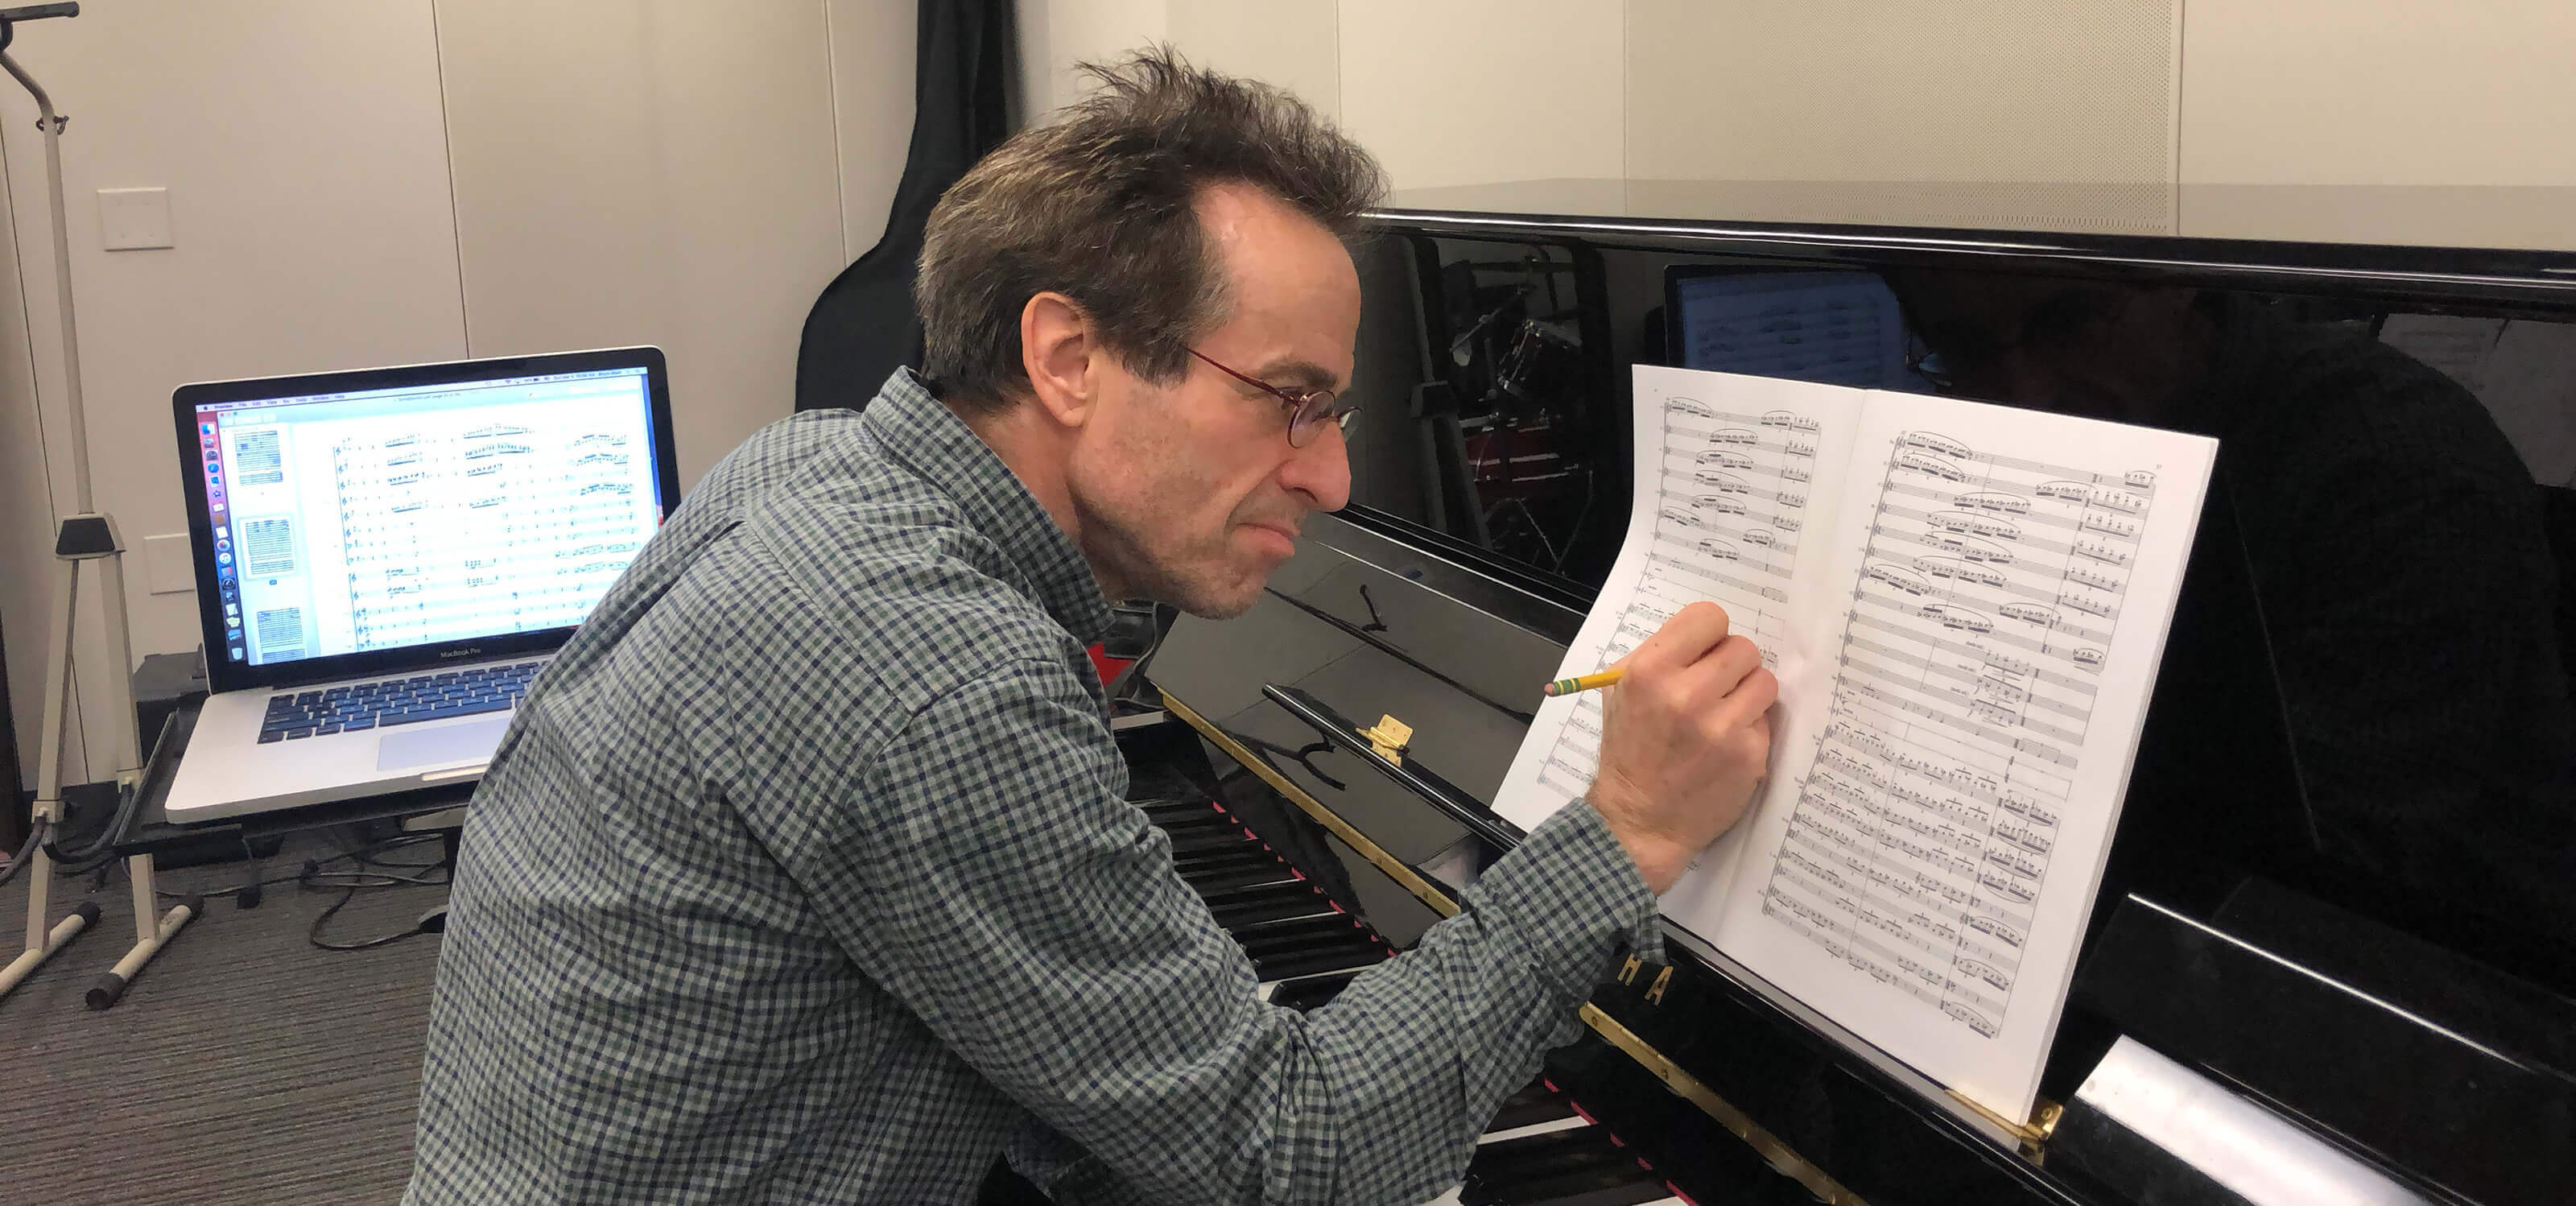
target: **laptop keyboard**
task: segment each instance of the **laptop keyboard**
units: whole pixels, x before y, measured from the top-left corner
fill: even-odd
[[[257,741],[267,743],[459,717],[513,709],[543,661],[516,663],[272,696]]]

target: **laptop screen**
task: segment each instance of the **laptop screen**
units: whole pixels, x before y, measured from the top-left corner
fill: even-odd
[[[224,650],[209,657],[252,667],[569,627],[583,618],[649,538],[667,509],[657,468],[652,391],[645,366],[620,366],[586,371],[459,380],[348,392],[197,402],[194,407],[203,502],[224,626]]]
[[[1674,362],[1685,367],[1868,388],[1915,390],[1922,383],[1906,363],[1906,330],[1895,294],[1876,276],[1863,272],[1781,271],[1777,272],[1674,268],[1669,286],[1673,315]]]

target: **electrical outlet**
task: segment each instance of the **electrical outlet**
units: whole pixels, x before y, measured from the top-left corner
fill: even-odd
[[[103,249],[108,250],[157,249],[174,247],[167,188],[98,189]]]
[[[143,545],[150,593],[157,594],[191,593],[196,589],[189,534],[184,533],[147,536]]]

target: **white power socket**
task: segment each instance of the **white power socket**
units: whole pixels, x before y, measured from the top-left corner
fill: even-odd
[[[158,249],[174,247],[167,188],[98,189],[103,249],[108,250]]]
[[[150,594],[193,593],[195,585],[190,539],[186,533],[147,536],[144,542],[144,557]]]

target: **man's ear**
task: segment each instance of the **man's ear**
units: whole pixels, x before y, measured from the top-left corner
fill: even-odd
[[[1098,401],[1102,383],[1097,366],[1099,346],[1086,313],[1070,299],[1055,292],[1042,292],[1030,298],[1021,315],[1021,343],[1025,371],[1040,409],[1056,423],[1075,428],[1087,420]]]

